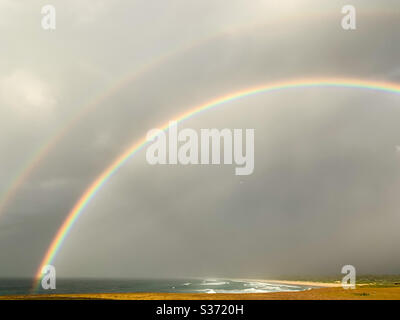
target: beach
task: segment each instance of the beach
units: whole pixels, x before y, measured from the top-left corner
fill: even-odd
[[[400,287],[371,287],[364,285],[359,286],[355,289],[344,289],[336,284],[320,282],[305,281],[257,280],[261,281],[291,284],[312,286],[312,289],[301,291],[281,292],[259,293],[217,293],[213,294],[205,293],[95,293],[73,294],[53,294],[19,295],[10,295],[0,296],[0,300],[105,300],[201,300],[400,300]]]
[[[340,282],[336,282],[332,283],[332,282],[311,281],[290,280],[276,280],[256,279],[241,279],[239,280],[248,281],[253,281],[265,283],[276,284],[281,284],[299,286],[321,287],[341,287],[341,283]]]

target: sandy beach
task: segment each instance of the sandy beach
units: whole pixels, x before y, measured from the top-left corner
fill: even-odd
[[[240,279],[240,280],[252,282],[251,281],[257,282],[281,284],[292,285],[318,287],[341,287],[341,283],[322,282],[306,281],[286,280],[278,280],[258,279]]]

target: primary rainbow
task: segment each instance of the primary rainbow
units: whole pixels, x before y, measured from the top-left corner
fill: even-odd
[[[373,90],[388,93],[400,94],[400,84],[387,82],[372,81],[360,79],[344,78],[318,78],[314,79],[301,79],[286,81],[281,81],[239,91],[217,98],[199,106],[194,107],[187,112],[175,118],[177,122],[181,122],[190,118],[202,112],[235,100],[260,93],[264,93],[286,89],[322,87],[334,87]],[[134,155],[149,143],[145,137],[136,142],[115,159],[90,185],[85,191],[68,214],[52,241],[37,271],[34,283],[34,290],[39,285],[41,277],[41,271],[44,266],[52,263],[53,260],[60,249],[69,232],[84,210],[97,193],[118,170]],[[170,127],[169,122],[159,128],[165,131]]]
[[[23,184],[55,146],[59,144],[63,137],[67,135],[79,122],[83,118],[98,107],[102,103],[114,95],[128,84],[168,61],[169,59],[173,59],[186,52],[208,43],[208,42],[236,31],[236,29],[233,30],[225,30],[209,36],[199,39],[193,41],[180,47],[174,48],[153,59],[142,65],[136,70],[124,76],[104,92],[81,107],[78,112],[74,115],[53,135],[40,146],[28,159],[20,168],[17,173],[6,186],[7,186],[0,196],[0,217]]]
[[[6,186],[5,190],[0,195],[0,216],[2,215],[15,196],[17,192],[32,173],[41,163],[54,147],[58,145],[62,139],[78,124],[81,119],[97,108],[100,104],[114,95],[128,84],[168,61],[196,48],[204,45],[211,41],[227,35],[254,28],[260,26],[256,24],[246,25],[236,27],[218,32],[218,33],[206,36],[200,39],[196,39],[184,45],[170,50],[140,66],[137,70],[124,76],[104,92],[81,107],[78,112],[69,119],[62,127],[39,147],[34,153],[29,156],[27,161],[21,166],[17,173]],[[290,15],[285,18],[291,21],[296,18],[304,17],[300,15]],[[309,18],[313,16],[305,16]]]
[[[305,18],[308,20],[317,18],[328,17],[332,17],[332,13],[309,14],[305,15],[297,14],[293,14],[283,17],[276,17],[276,19],[270,20],[265,24],[256,24],[235,26],[226,30],[205,37],[200,39],[195,39],[189,43],[177,48],[172,49],[165,53],[146,63],[133,72],[126,75],[119,80],[107,90],[80,108],[78,112],[60,129],[40,146],[34,153],[29,156],[27,161],[23,163],[17,173],[6,186],[5,190],[0,195],[0,217],[3,213],[9,204],[14,198],[17,192],[32,173],[41,163],[54,147],[58,145],[64,136],[72,130],[79,122],[83,118],[98,107],[102,102],[111,97],[133,80],[137,79],[151,70],[173,58],[206,44],[210,41],[217,39],[224,36],[264,26],[274,22],[282,21],[283,18],[288,21],[293,21]],[[387,12],[383,11],[378,12],[374,11],[369,13],[372,15],[383,14],[393,16],[397,16],[391,11]]]
[[[133,72],[123,77],[101,94],[81,107],[77,113],[67,121],[65,125],[60,129],[46,141],[33,153],[19,170],[16,175],[11,181],[5,191],[0,196],[0,216],[4,212],[11,200],[15,197],[16,193],[26,180],[55,146],[57,146],[62,138],[68,134],[79,122],[83,118],[91,112],[98,106],[107,99],[111,97],[128,84],[171,58],[194,47],[195,43],[184,47],[170,51],[163,55],[143,65]]]

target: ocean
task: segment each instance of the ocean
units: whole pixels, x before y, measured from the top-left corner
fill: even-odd
[[[267,283],[254,280],[253,281],[230,279],[197,279],[143,280],[121,279],[115,280],[105,279],[57,279],[56,284],[56,289],[52,290],[39,289],[34,293],[43,294],[88,293],[116,293],[139,292],[187,293],[260,293],[309,290],[311,287],[307,286],[291,285],[273,283]],[[0,279],[0,295],[5,295],[26,294],[31,293],[32,281],[27,279]]]

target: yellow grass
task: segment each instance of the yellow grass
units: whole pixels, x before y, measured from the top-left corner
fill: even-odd
[[[33,299],[49,300],[52,299],[91,299],[111,299],[134,300],[226,300],[368,300],[372,299],[381,300],[400,300],[400,287],[380,288],[367,288],[360,287],[353,290],[334,287],[322,288],[296,292],[257,293],[233,294],[200,294],[166,293],[112,293],[90,294],[65,294],[43,295],[28,295],[0,296],[0,300]]]

